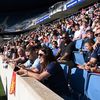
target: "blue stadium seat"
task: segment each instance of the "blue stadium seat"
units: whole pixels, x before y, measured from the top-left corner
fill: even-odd
[[[67,81],[68,70],[68,68],[67,64],[60,64],[64,72],[64,74]]]
[[[83,40],[82,39],[78,39],[77,41],[76,39],[75,48],[77,49],[81,49],[82,48]]]
[[[100,100],[100,74],[93,73],[89,73],[88,78],[88,80],[86,86],[86,95],[88,99],[89,100]]]
[[[81,53],[77,51],[75,52],[74,53],[74,59],[76,64],[83,65],[85,62],[84,55]]]
[[[86,84],[87,80],[87,73],[89,73],[85,70],[84,70],[77,68],[72,68],[71,73],[71,84],[70,82],[71,86],[75,92],[80,93],[84,95],[85,91]]]

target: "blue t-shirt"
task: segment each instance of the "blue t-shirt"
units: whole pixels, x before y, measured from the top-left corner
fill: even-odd
[[[59,63],[55,62],[51,62],[51,63],[47,65],[46,69],[49,74],[50,72],[50,78],[49,76],[47,80],[49,88],[55,92],[59,95],[65,95],[66,94],[67,95],[69,93],[68,90],[67,82],[65,78],[64,73]]]
[[[58,53],[60,49],[58,48],[53,48],[52,51],[53,51],[53,55],[56,56],[57,56]]]
[[[38,57],[34,62],[31,68],[36,68],[40,70],[41,69],[40,66],[40,61]]]
[[[33,62],[34,61],[28,60],[24,63],[25,68],[30,68],[32,66]]]
[[[94,51],[93,52],[91,57],[98,59],[97,60],[97,65],[100,66],[100,44],[97,44],[97,45]]]

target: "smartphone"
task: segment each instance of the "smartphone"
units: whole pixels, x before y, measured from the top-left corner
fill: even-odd
[[[19,70],[20,70],[20,68],[16,66],[14,69],[15,72]]]

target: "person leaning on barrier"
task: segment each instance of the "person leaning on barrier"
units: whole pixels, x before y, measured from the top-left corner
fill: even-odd
[[[62,96],[66,95],[70,95],[70,94],[67,84],[63,71],[60,65],[56,60],[51,49],[47,47],[44,47],[40,49],[38,53],[38,57],[40,62],[41,67],[39,72],[35,72],[35,73],[31,71],[26,70],[23,72],[27,74],[23,76],[26,76],[33,77],[38,80],[40,81],[47,86],[52,90],[58,94],[58,95]],[[16,73],[20,74],[19,72]]]
[[[17,51],[17,53],[18,57],[14,59],[9,60],[9,62],[14,62],[15,66],[16,65],[20,63],[25,63],[26,62],[26,58],[25,51],[22,47],[19,47]]]
[[[34,60],[35,60],[37,56],[36,51],[36,47],[34,46],[30,46],[28,47],[27,47],[25,52],[26,54],[27,59],[24,63],[20,63],[16,65],[15,66],[14,71],[16,71],[20,70],[20,73],[23,73],[23,70],[26,69],[30,69],[30,68],[34,62]]]

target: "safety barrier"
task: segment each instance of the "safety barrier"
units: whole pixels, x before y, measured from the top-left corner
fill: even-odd
[[[12,64],[11,66],[10,64],[7,66],[5,67],[7,68],[3,67],[2,55],[1,57],[0,55],[0,74],[2,82],[4,87],[5,93],[7,96],[8,100],[63,100],[62,98],[49,89],[38,81],[36,79],[27,77],[21,77],[18,75],[16,75],[16,81],[15,90],[15,94],[10,94],[11,81],[12,77],[13,69],[14,68]]]

